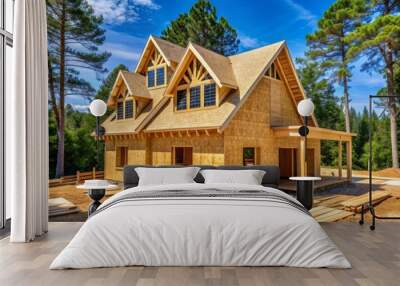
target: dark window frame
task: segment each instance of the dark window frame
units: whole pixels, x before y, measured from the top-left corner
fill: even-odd
[[[166,71],[166,67],[164,66],[160,66],[162,67],[158,67],[155,69],[156,73],[155,71],[156,76],[155,74],[156,82],[156,86],[161,86],[165,85],[166,81],[165,79]],[[160,77],[159,71],[162,71],[162,82],[159,81],[159,75]]]
[[[186,89],[182,89],[177,91],[176,100],[176,110],[182,111],[180,110],[186,110],[187,108],[187,91]],[[182,104],[182,106],[180,106],[180,97],[179,99],[180,93],[183,93],[183,95],[181,94],[183,96],[184,108]]]
[[[251,165],[249,166],[255,165],[257,164],[256,159],[256,152],[257,152],[255,147],[243,147],[242,152],[243,161],[243,165],[246,166]]]
[[[191,146],[174,146],[172,149],[173,160],[172,160],[174,165],[187,166],[189,166],[193,164],[193,147]]]
[[[125,99],[124,110],[124,118],[127,119],[134,118],[135,114],[134,109],[134,100],[132,99],[127,99],[126,101]]]
[[[190,109],[194,109],[199,108],[202,106],[201,97],[201,85],[196,85],[198,86],[194,86],[190,87],[189,92],[189,105]]]
[[[217,102],[217,88],[215,83],[211,83],[209,84],[204,84],[204,107],[216,106]],[[207,98],[210,96],[205,93],[209,90],[207,89],[211,86],[213,86],[214,94],[213,103],[211,104],[207,103]]]
[[[124,102],[123,98],[118,98],[117,102],[117,106],[116,115],[117,120],[121,120],[124,119]],[[121,112],[123,113],[120,113]]]
[[[152,88],[156,86],[156,73],[154,69],[151,69],[147,71],[147,87]],[[149,76],[149,74],[152,74],[152,77]],[[151,85],[150,83],[151,81]]]

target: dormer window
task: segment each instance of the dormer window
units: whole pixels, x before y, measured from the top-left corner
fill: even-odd
[[[161,55],[158,51],[154,49],[152,56],[151,56],[147,65],[147,87],[149,88],[153,88],[165,86],[167,81],[166,76],[166,63]]]
[[[216,105],[216,84],[214,83],[210,83],[212,84],[208,84],[204,85],[204,106],[212,106]]]
[[[156,73],[157,82],[157,86],[160,86],[165,84],[165,67],[166,66],[157,68]]]
[[[126,100],[125,101],[125,118],[133,118],[134,114],[134,101],[132,99],[128,99]]]
[[[121,95],[120,95],[118,99],[117,106],[117,112],[116,116],[118,120],[120,120],[134,118],[135,103],[133,98],[131,97],[125,97]]]
[[[191,109],[201,107],[201,100],[200,96],[201,92],[201,88],[200,86],[197,86],[190,88],[190,107]]]
[[[155,85],[155,71],[153,70],[148,70],[147,75],[147,86],[150,87],[154,87]]]
[[[201,108],[217,106],[217,88],[216,84],[205,68],[201,64],[197,59],[193,59],[193,60],[187,67],[187,69],[180,80],[177,88],[175,104],[175,110],[179,111],[186,110],[200,109]]]
[[[124,101],[122,96],[120,96],[118,97],[117,108],[117,119],[119,120],[124,118]]]
[[[186,93],[186,89],[182,89],[184,90],[178,90],[177,93],[177,104],[176,106],[177,110],[183,110],[187,109],[187,102]]]

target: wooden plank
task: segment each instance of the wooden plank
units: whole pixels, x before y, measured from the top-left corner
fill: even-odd
[[[339,195],[334,195],[332,196],[326,196],[322,197],[320,196],[315,199],[314,200],[315,204],[316,203],[322,202],[336,197]]]
[[[365,194],[352,199],[342,202],[341,204],[345,207],[351,208],[358,207],[364,204],[368,203],[369,199],[369,194],[367,193]],[[385,199],[391,196],[391,192],[387,191],[378,191],[372,193],[372,201],[375,201]]]
[[[310,210],[310,212],[313,217],[317,217],[321,215],[325,214],[332,211],[332,209],[327,207],[322,206],[318,206]]]
[[[51,217],[63,215],[74,213],[80,212],[80,209],[77,207],[76,207],[72,209],[59,209],[55,211],[49,211],[49,216]]]
[[[343,210],[331,209],[331,211],[315,218],[318,222],[333,222],[347,217],[353,215],[353,213],[348,211]]]
[[[337,195],[333,197],[323,201],[318,205],[329,207],[336,207],[341,206],[341,203],[349,199],[349,196],[343,195]]]

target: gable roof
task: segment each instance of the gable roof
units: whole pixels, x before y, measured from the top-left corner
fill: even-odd
[[[182,57],[185,52],[185,48],[162,39],[151,35],[150,36],[144,48],[135,70],[136,73],[140,73],[145,68],[145,64],[149,56],[150,56],[151,46],[154,46],[162,56],[165,61],[167,65],[171,67],[172,63],[178,64]]]
[[[222,133],[247,99],[262,78],[272,63],[276,62],[279,69],[284,73],[282,79],[287,88],[295,106],[305,97],[304,91],[298,78],[285,41],[283,41],[235,55],[226,57],[190,42],[183,55],[183,48],[175,49],[175,45],[151,35],[146,46],[151,42],[158,45],[171,58],[179,59],[179,63],[160,101],[153,101],[147,107],[145,112],[138,117],[138,121],[126,128],[135,133],[142,131],[149,132],[168,130],[215,128]],[[187,66],[194,57],[201,63],[219,87],[227,87],[231,90],[218,108],[207,109],[204,115],[199,112],[194,117],[192,112],[174,112],[173,101],[169,95],[185,70]],[[143,88],[149,93],[144,76],[138,73],[131,73],[123,72],[121,76],[127,84],[133,88]],[[310,125],[318,126],[314,116]],[[143,83],[136,86],[136,79]],[[117,123],[122,127],[123,123]]]
[[[225,100],[218,109],[212,110],[207,110],[208,117],[204,118],[204,122],[197,122],[188,115],[184,114],[173,113],[170,107],[171,103],[169,100],[163,100],[138,127],[139,131],[144,128],[148,131],[175,127],[176,129],[193,127],[196,128],[217,127],[219,132],[223,132],[224,130],[246,100],[273,62],[283,55],[286,57],[290,57],[286,43],[282,41],[273,44],[227,57],[223,56],[199,46],[195,44],[190,43],[167,88],[165,95],[168,96],[172,91],[186,67],[192,53],[204,66],[216,82],[234,85],[234,91],[228,96],[234,100]],[[293,104],[297,106],[298,102],[305,98],[304,92],[298,79],[293,65],[290,59],[285,62],[286,71],[290,70],[292,78],[291,77],[293,87],[299,91],[296,96],[291,92]],[[310,125],[318,126],[314,116]]]
[[[219,87],[225,86],[233,89],[237,88],[236,80],[232,70],[231,64],[228,58],[224,56],[202,47],[193,43],[189,43],[185,53],[182,57],[180,62],[173,75],[166,89],[166,95],[170,94],[184,72],[187,65],[193,56],[201,63]]]
[[[189,47],[192,51],[203,64],[207,69],[207,65],[210,70],[209,73],[214,74],[217,79],[217,84],[219,81],[219,86],[225,86],[233,88],[237,88],[237,84],[235,76],[233,72],[231,63],[229,58],[215,52],[202,47],[198,45],[193,43],[189,43]]]
[[[115,82],[112,88],[111,93],[108,100],[108,105],[112,105],[114,97],[118,96],[117,92],[118,88],[121,84],[125,84],[130,94],[135,97],[139,97],[145,99],[151,100],[152,98],[146,86],[146,79],[143,75],[126,71],[121,70],[118,74]]]
[[[229,58],[238,83],[239,88],[240,102],[233,112],[228,116],[218,131],[223,132],[228,126],[230,122],[256,86],[273,62],[283,54],[290,58],[286,61],[291,65],[287,68],[294,74],[294,84],[299,91],[298,97],[294,97],[290,89],[289,92],[292,97],[293,103],[296,107],[299,102],[306,97],[300,81],[299,80],[295,69],[289,54],[287,45],[285,41],[281,41],[270,45],[231,56]],[[319,126],[313,114],[310,126]]]
[[[257,79],[265,73],[265,72],[281,50],[285,42],[279,42],[256,49],[248,51],[235,55],[228,57],[232,65],[232,70],[235,75],[240,93],[241,98],[245,96],[249,89],[257,84]]]

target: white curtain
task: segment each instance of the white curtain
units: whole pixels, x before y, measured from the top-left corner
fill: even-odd
[[[48,228],[48,81],[47,58],[47,29],[45,0],[19,0],[15,2],[14,35],[14,52],[13,93],[7,105],[10,108],[6,118],[6,153],[6,165],[8,169],[7,186],[11,188],[11,233],[10,242],[26,242],[30,241],[46,232]]]

